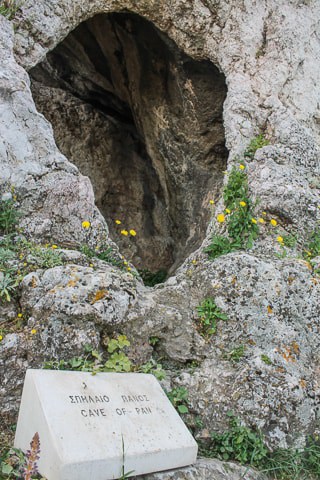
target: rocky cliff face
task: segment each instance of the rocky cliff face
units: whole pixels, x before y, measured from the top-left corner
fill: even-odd
[[[231,409],[248,425],[262,429],[270,445],[285,445],[302,442],[306,434],[319,431],[320,360],[319,355],[320,284],[316,258],[312,264],[300,258],[310,233],[318,228],[320,215],[319,108],[319,40],[320,4],[316,1],[155,1],[95,0],[90,2],[61,0],[25,1],[14,28],[1,18],[1,78],[0,155],[2,192],[8,192],[13,184],[23,216],[19,221],[25,235],[40,243],[54,243],[61,248],[64,264],[35,270],[24,276],[17,299],[3,308],[1,321],[7,324],[22,310],[25,322],[20,330],[5,334],[0,346],[2,412],[12,419],[17,411],[25,369],[49,358],[69,358],[82,353],[86,342],[102,350],[107,336],[121,332],[131,337],[132,357],[142,361],[151,355],[150,337],[158,337],[154,353],[166,361],[172,385],[185,386],[190,392],[190,411],[210,430],[224,430],[227,411]],[[237,169],[252,138],[262,132],[271,142],[245,158],[251,196],[258,201],[256,216],[266,218],[251,250],[233,252],[211,261],[204,251],[212,235],[225,233],[215,217],[224,211],[223,201],[218,199],[234,165]],[[155,270],[164,266],[176,271],[165,283],[153,288],[145,287],[133,273],[97,259],[90,260],[77,250],[85,243],[94,249],[104,242],[116,249],[111,237],[140,266]],[[206,341],[199,333],[196,320],[198,306],[205,298],[214,298],[218,307],[228,315],[228,322],[219,322],[217,332]],[[128,221],[128,228],[137,228],[137,238],[121,240],[113,222],[117,216]],[[283,247],[276,237],[297,236],[296,248]],[[239,363],[230,361],[231,353],[239,346],[246,347]],[[217,208],[210,219],[208,202],[214,196]],[[39,109],[53,126],[35,109],[28,72],[31,76],[33,96]],[[82,227],[83,220],[91,221],[89,230]],[[277,222],[276,230],[269,225],[270,218]],[[34,327],[38,335],[29,335]]]

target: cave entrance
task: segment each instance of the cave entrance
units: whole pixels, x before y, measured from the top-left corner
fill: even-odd
[[[196,61],[179,49],[175,43],[150,22],[135,14],[127,13],[98,14],[82,23],[39,64],[30,71],[34,99],[38,109],[51,122],[58,147],[92,182],[97,206],[107,220],[111,235],[125,255],[139,268],[154,272],[163,269],[173,271],[203,240],[210,213],[208,206],[209,200],[218,196],[222,186],[227,159],[222,113],[227,90],[224,75],[209,60]],[[136,236],[124,236],[121,230],[138,232]]]

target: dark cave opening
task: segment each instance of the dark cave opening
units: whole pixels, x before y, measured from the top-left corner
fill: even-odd
[[[121,250],[138,268],[153,271],[161,269],[174,271],[192,251],[199,246],[204,237],[210,213],[208,202],[210,198],[216,198],[221,191],[228,153],[225,142],[222,112],[227,90],[224,75],[208,60],[197,61],[188,56],[169,38],[148,21],[133,13],[99,14],[81,24],[72,32],[39,64],[30,71],[33,95],[38,109],[51,122],[58,147],[92,182],[97,206],[107,220],[112,238],[117,242]],[[137,231],[137,236],[123,235],[120,230]],[[117,225],[115,220],[120,220],[122,225]]]

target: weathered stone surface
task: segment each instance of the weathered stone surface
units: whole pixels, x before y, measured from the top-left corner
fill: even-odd
[[[108,222],[113,237],[137,267],[152,270],[176,268],[203,240],[210,213],[208,198],[218,198],[221,190],[227,155],[222,120],[222,109],[226,94],[224,75],[209,61],[196,61],[179,50],[176,45],[149,22],[136,15],[123,14],[99,15],[82,24],[47,56],[46,60],[30,71],[33,95],[38,108],[53,125],[55,138],[60,149],[94,184],[96,203]],[[125,238],[119,231],[127,226],[128,231],[132,226],[139,234],[134,238]],[[122,221],[121,228],[115,224],[115,218]]]
[[[298,259],[296,251],[286,258],[277,258],[282,253],[276,241],[277,231],[264,227],[251,252],[230,254],[210,263],[200,249],[185,261],[175,276],[154,289],[147,289],[127,274],[103,263],[94,268],[69,265],[35,273],[37,284],[32,286],[31,277],[24,280],[22,302],[28,323],[23,332],[6,335],[0,345],[1,403],[13,414],[16,410],[26,365],[38,366],[43,358],[62,356],[66,358],[79,354],[89,339],[94,346],[104,348],[103,336],[119,329],[132,337],[140,354],[147,355],[151,346],[143,350],[151,335],[160,339],[154,351],[170,365],[172,385],[185,385],[189,390],[191,415],[201,415],[208,429],[225,429],[225,412],[231,409],[249,425],[260,427],[271,445],[284,445],[303,440],[303,435],[319,430],[320,359],[319,354],[319,279],[305,262]],[[36,3],[26,0],[22,8],[22,18],[14,35],[9,23],[1,19],[0,77],[1,87],[0,143],[1,184],[15,184],[24,215],[21,222],[27,232],[40,241],[47,239],[62,244],[98,243],[107,232],[104,220],[94,206],[93,191],[89,181],[55,148],[51,126],[36,112],[30,93],[28,76],[14,60],[11,50],[14,38],[16,58],[19,64],[29,69],[37,64],[83,21],[96,15],[126,9],[151,21],[174,41],[182,51],[198,60],[209,59],[225,74],[228,91],[224,107],[224,124],[227,146],[230,151],[228,169],[236,163],[253,136],[263,129],[272,144],[257,151],[247,168],[251,192],[260,201],[259,209],[276,218],[282,230],[297,233],[299,244],[316,227],[320,216],[319,177],[319,44],[318,40],[320,5],[318,1],[183,1],[95,1],[43,0]],[[218,323],[217,333],[208,343],[200,336],[195,324],[197,306],[208,296],[215,298],[217,305],[228,314],[230,320]],[[173,478],[199,478],[216,474],[213,467],[196,467]],[[246,345],[245,354],[237,365],[230,362],[230,352],[239,345]],[[92,295],[104,288],[112,293],[113,298],[106,298],[92,304]],[[69,285],[73,268],[82,276],[78,285]],[[209,243],[211,231],[219,231],[214,221],[209,225],[203,247]],[[88,231],[82,230],[81,221],[91,220],[92,228]],[[29,336],[34,324],[39,332],[39,336]],[[199,362],[191,371],[187,364],[193,361]],[[71,300],[81,292],[81,302]],[[216,211],[223,211],[222,201]],[[180,375],[172,369],[178,366]]]
[[[52,128],[44,118],[36,110],[30,93],[28,76],[24,70],[15,63],[12,52],[13,32],[11,24],[2,17],[0,19],[1,29],[1,104],[0,129],[1,175],[0,184],[1,190],[13,185],[19,198],[24,216],[20,223],[27,233],[44,240],[60,243],[81,244],[91,235],[84,231],[81,225],[83,220],[90,218],[96,233],[100,231],[102,236],[107,228],[101,215],[95,207],[92,187],[88,179],[80,175],[76,167],[69,163],[56,148],[52,134]]]
[[[166,472],[147,475],[137,477],[137,479],[150,480],[227,480],[240,480],[244,478],[247,480],[264,480],[265,478],[262,474],[230,462],[221,462],[217,460],[199,459],[193,466]]]

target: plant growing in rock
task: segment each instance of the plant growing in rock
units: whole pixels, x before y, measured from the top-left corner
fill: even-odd
[[[262,133],[261,133],[250,141],[249,145],[245,151],[244,156],[252,160],[257,150],[261,148],[270,144],[269,140],[266,139]]]
[[[145,285],[151,287],[155,286],[156,284],[163,283],[166,279],[167,275],[167,271],[162,269],[159,270],[155,272],[151,272],[150,270],[146,269],[139,269],[138,272],[142,279]]]
[[[11,20],[14,18],[17,12],[21,7],[23,3],[24,2],[19,2],[15,0],[2,0],[0,7],[0,14]]]
[[[254,205],[249,195],[248,182],[244,164],[240,164],[238,169],[233,167],[229,176],[228,182],[223,191],[223,198],[226,207],[224,213],[217,214],[217,221],[222,224],[226,223],[227,236],[218,235],[214,235],[209,246],[204,250],[208,254],[210,259],[214,259],[224,254],[229,253],[235,250],[251,248],[259,233],[258,223],[254,216]]]
[[[186,388],[182,387],[177,387],[167,392],[167,395],[169,399],[173,405],[180,414],[184,414],[189,412],[188,403],[188,392]]]
[[[0,271],[0,302],[5,301],[10,302],[11,300],[12,295],[14,292],[18,284],[18,281],[14,278],[12,276],[10,272],[10,271],[5,272]]]
[[[234,416],[233,412],[229,412],[229,430],[223,433],[211,433],[211,446],[206,448],[206,455],[218,458],[222,460],[234,460],[238,461],[242,464],[248,464],[254,466],[259,466],[261,462],[267,455],[268,451],[263,441],[262,435],[258,432],[254,432],[247,427],[241,424],[240,420]]]
[[[10,198],[6,200],[0,200],[0,233],[7,235],[15,230],[16,226],[18,222],[19,214],[14,200]]]
[[[30,444],[30,449],[24,454],[20,449],[14,448],[9,448],[0,459],[0,480],[9,480],[13,479],[24,480],[33,480],[38,479],[45,480],[39,475],[37,463],[40,457],[40,442],[39,435],[36,431]]]
[[[304,257],[307,261],[315,257],[320,256],[320,227],[317,227],[311,234],[308,242],[304,249]]]
[[[125,335],[119,335],[118,337],[110,340],[107,345],[108,358],[103,360],[103,354],[94,349],[89,345],[86,346],[85,356],[76,357],[66,360],[53,360],[44,362],[43,367],[44,369],[67,370],[91,372],[93,374],[100,372],[128,372],[132,371],[144,373],[150,373],[160,380],[166,376],[160,364],[156,363],[153,359],[146,363],[141,365],[134,365],[124,351],[125,348],[130,346],[130,342]]]
[[[216,332],[217,328],[217,320],[228,320],[228,316],[220,310],[220,309],[216,304],[214,298],[207,298],[197,307],[198,319],[198,326],[200,334],[204,337],[208,337]]]
[[[231,360],[232,362],[239,363],[245,354],[246,347],[244,346],[246,345],[239,345],[239,346],[234,348],[230,351],[224,355],[224,358]]]

